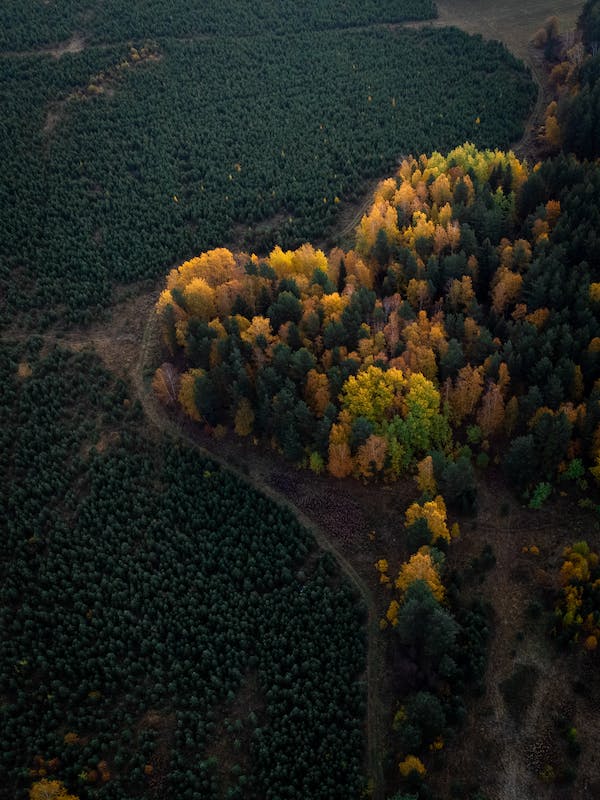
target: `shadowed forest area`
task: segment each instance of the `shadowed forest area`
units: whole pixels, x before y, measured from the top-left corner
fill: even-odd
[[[230,3],[9,2],[0,8],[2,202],[0,206],[0,461],[4,542],[0,568],[0,798],[23,800],[373,798],[377,800],[498,800],[594,797],[600,790],[596,760],[600,618],[600,331],[598,55],[599,1],[531,4],[526,13],[508,3],[386,2]]]

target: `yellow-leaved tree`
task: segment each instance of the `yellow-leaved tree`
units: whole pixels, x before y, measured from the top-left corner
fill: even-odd
[[[390,244],[399,241],[400,235],[398,227],[398,216],[395,208],[380,195],[375,201],[368,213],[363,216],[357,230],[356,236],[357,250],[364,255],[369,255],[375,245],[379,232],[384,231]]]
[[[464,419],[473,413],[483,393],[483,367],[475,368],[468,364],[460,369],[454,382],[449,377],[444,385],[444,394],[449,406],[450,416],[451,421],[457,426],[461,424]]]
[[[401,567],[397,578],[395,582],[395,587],[404,595],[411,584],[418,580],[422,580],[426,582],[436,600],[440,603],[444,598],[444,587],[442,583],[436,566],[431,556],[430,549],[428,546],[424,546],[407,561]]]
[[[192,419],[196,421],[201,421],[201,416],[196,405],[195,392],[196,379],[204,374],[203,370],[199,369],[191,369],[181,375],[179,392],[178,396],[178,400],[185,413]]]
[[[196,278],[203,278],[212,288],[242,274],[243,270],[237,267],[233,254],[227,248],[217,248],[203,253],[199,256],[191,259],[183,263],[176,269],[171,270],[168,277],[167,284],[168,289],[178,289],[182,291]]]
[[[433,383],[420,373],[412,373],[407,380],[409,388],[405,398],[407,413],[405,419],[411,448],[416,452],[430,450],[432,441],[436,427],[441,420],[439,413],[440,407],[440,395]]]
[[[434,500],[426,502],[422,506],[415,502],[408,507],[405,513],[405,527],[409,527],[419,519],[425,520],[432,534],[432,543],[435,543],[439,538],[450,543],[451,535],[447,525],[447,513],[445,503],[441,495],[437,495]]]
[[[407,777],[413,773],[416,773],[421,776],[426,773],[426,768],[418,757],[409,754],[403,761],[399,763],[399,769],[400,773],[403,777]]]
[[[192,316],[207,322],[214,318],[216,314],[216,309],[214,295],[214,291],[209,285],[203,277],[196,277],[184,288],[183,295],[188,313]]]
[[[348,295],[341,295],[337,292],[322,296],[320,304],[324,314],[324,318],[323,323],[324,325],[332,321],[339,321],[344,310],[349,303],[350,299]]]
[[[57,780],[42,779],[36,782],[30,787],[29,794],[29,800],[79,800],[77,796],[69,793],[63,783]]]
[[[364,417],[377,425],[400,411],[403,404],[401,392],[405,385],[405,379],[401,370],[393,368],[386,371],[374,366],[370,366],[355,376],[351,375],[343,385],[341,397],[342,407],[349,412],[351,418]]]
[[[302,276],[310,279],[317,268],[328,275],[328,261],[322,250],[317,250],[311,245],[306,243],[294,251],[283,251],[280,246],[276,246],[269,256],[268,261],[270,265],[275,271],[279,278]]]
[[[417,485],[421,492],[433,493],[436,489],[436,482],[434,473],[433,460],[430,454],[416,464],[418,472],[416,478]]]

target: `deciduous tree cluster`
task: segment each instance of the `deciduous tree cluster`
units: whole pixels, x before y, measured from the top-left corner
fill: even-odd
[[[565,549],[563,562],[560,572],[561,596],[555,607],[556,625],[555,632],[561,641],[577,642],[591,653],[597,649],[600,638],[600,559],[597,553],[591,550],[586,541],[580,541]]]
[[[593,465],[600,452],[599,360],[600,356],[600,307],[596,299],[600,267],[592,220],[600,204],[600,169],[586,167],[573,160],[550,161],[531,171],[512,154],[464,145],[443,156],[439,153],[404,160],[396,176],[378,184],[371,207],[358,226],[354,250],[325,253],[306,244],[295,250],[274,249],[266,259],[221,249],[209,251],[171,271],[157,307],[165,342],[180,373],[180,400],[189,415],[213,426],[226,423],[242,434],[269,438],[292,462],[326,466],[332,475],[394,480],[433,452],[451,452],[456,441],[480,452],[481,465],[491,456],[504,457],[508,474],[525,491],[543,481],[554,482],[577,457]],[[584,189],[592,205],[583,211],[577,198]]]
[[[392,738],[398,763],[398,776],[404,789],[420,789],[429,764],[442,749],[448,733],[464,716],[463,694],[476,690],[483,680],[488,632],[485,609],[476,602],[470,609],[456,605],[456,592],[451,599],[445,585],[445,551],[451,539],[444,500],[440,494],[429,501],[426,496],[406,508],[404,532],[408,555],[407,560],[399,565],[396,577],[390,574],[390,563],[384,556],[375,563],[380,585],[391,600],[379,626],[389,638],[395,670],[394,687],[397,700],[392,715]],[[452,535],[458,536],[458,525],[452,525]]]

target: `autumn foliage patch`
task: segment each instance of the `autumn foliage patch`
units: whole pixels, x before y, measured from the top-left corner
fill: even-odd
[[[211,428],[222,425],[267,441],[294,462],[336,476],[393,481],[418,467],[424,485],[434,477],[428,455],[443,454],[447,461],[477,456],[479,466],[504,459],[508,475],[527,494],[544,482],[551,484],[579,457],[593,465],[600,454],[599,357],[600,309],[596,300],[597,256],[571,237],[579,185],[586,180],[600,196],[600,169],[586,176],[575,162],[567,172],[552,162],[532,170],[511,153],[480,151],[468,143],[445,156],[438,153],[404,160],[395,176],[382,181],[357,229],[354,250],[324,252],[306,244],[295,250],[273,249],[266,258],[215,248],[171,270],[156,308],[169,358],[154,377],[161,397],[169,404],[176,393],[184,413]]]

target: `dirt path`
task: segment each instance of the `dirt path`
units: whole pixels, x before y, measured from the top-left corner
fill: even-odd
[[[374,190],[381,180],[389,176],[390,170],[379,178],[368,181],[365,189],[360,191],[362,196],[353,202],[342,202],[339,215],[331,228],[322,239],[314,240],[314,246],[327,251],[333,242],[336,246],[349,251],[354,245],[354,232],[372,204]]]
[[[521,139],[510,148],[520,160],[527,160],[530,165],[536,164],[538,151],[537,132],[544,121],[544,112],[548,104],[546,86],[547,82],[543,68],[543,57],[530,44],[527,62],[531,70],[531,75],[537,86],[538,91],[535,104],[526,123]]]

